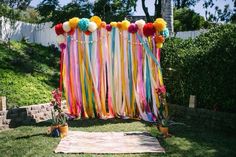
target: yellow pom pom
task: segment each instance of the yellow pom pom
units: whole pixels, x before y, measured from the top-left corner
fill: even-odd
[[[117,27],[117,22],[112,22],[109,24],[113,27]]]
[[[69,20],[69,24],[71,28],[76,28],[78,26],[79,18],[75,17]]]
[[[97,16],[92,16],[90,19],[90,21],[92,21],[96,23],[99,28],[102,22],[101,18]]]
[[[161,18],[157,18],[154,23],[153,26],[154,24],[155,29],[159,32],[163,31],[166,27],[167,24],[165,20]]]
[[[122,23],[122,29],[124,30],[128,30],[128,28],[130,24],[131,23],[127,20],[123,20]]]
[[[158,48],[162,48],[163,47],[163,43],[157,43],[156,46]]]

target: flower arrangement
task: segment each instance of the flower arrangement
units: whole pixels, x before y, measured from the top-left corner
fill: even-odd
[[[59,136],[63,137],[67,135],[68,130],[68,126],[67,122],[68,118],[67,114],[64,113],[62,109],[61,98],[62,98],[62,94],[59,89],[57,89],[52,91],[53,100],[51,102],[51,106],[53,106],[53,110],[51,111],[52,117],[52,125],[49,130],[49,132],[53,137],[57,137]]]

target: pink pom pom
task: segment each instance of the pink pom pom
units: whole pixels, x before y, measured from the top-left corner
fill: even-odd
[[[109,31],[113,30],[112,29],[112,26],[109,24],[106,25],[106,30]]]
[[[59,45],[60,49],[64,50],[66,48],[66,44],[62,43]]]
[[[128,28],[128,32],[131,33],[136,33],[138,29],[137,25],[135,23],[131,23]]]

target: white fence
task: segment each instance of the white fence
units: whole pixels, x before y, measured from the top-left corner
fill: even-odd
[[[52,44],[56,44],[56,35],[54,31],[54,28],[51,28],[52,24],[53,23],[34,24],[27,23],[19,21],[17,21],[13,27],[10,24],[10,23],[9,19],[2,17],[0,17],[0,40],[4,40],[5,41],[9,39],[18,41],[24,39],[32,43],[36,43],[41,44],[45,46],[51,45]]]
[[[203,33],[205,33],[209,30],[205,29],[200,29],[202,30],[190,31],[178,32],[173,36],[183,39],[187,39],[192,38],[192,39],[197,37],[198,36]]]
[[[35,24],[31,24],[18,21],[16,22],[14,27],[12,28],[10,24],[9,20],[3,17],[0,17],[0,40],[2,40],[6,41],[7,39],[16,40],[20,40],[25,39],[30,42],[33,43],[37,43],[46,46],[53,44],[56,44],[56,35],[54,31],[54,28],[51,28],[52,24],[53,23]],[[199,30],[197,31],[178,32],[173,36],[184,39],[193,38],[194,38],[198,36],[202,33],[204,33],[208,31],[206,30]]]

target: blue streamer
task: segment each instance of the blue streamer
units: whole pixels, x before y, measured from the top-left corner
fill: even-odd
[[[153,54],[148,45],[147,42],[144,42],[140,35],[137,33],[136,33],[138,38],[140,42],[140,44],[141,42],[144,47],[146,51],[145,51],[147,54],[148,55],[152,58],[157,65],[160,70],[161,76],[162,74],[162,72],[161,67],[158,61]]]
[[[146,56],[146,96],[148,103],[151,102],[151,85],[150,72],[148,59]]]
[[[131,61],[132,63],[131,58],[131,44],[128,42],[128,70],[129,84],[130,98],[132,96],[133,86],[132,81],[133,83],[132,78],[132,65]],[[129,41],[130,41],[130,33],[128,33],[128,41]]]

